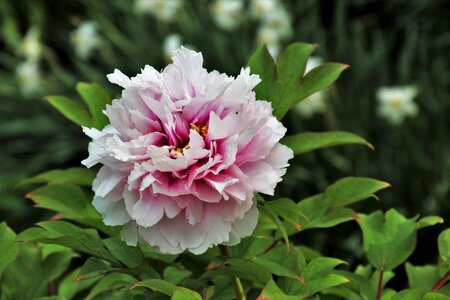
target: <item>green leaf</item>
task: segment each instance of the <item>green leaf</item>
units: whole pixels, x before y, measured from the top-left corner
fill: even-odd
[[[312,70],[304,75],[305,68],[308,58],[315,48],[315,45],[300,43],[295,43],[288,46],[278,59],[277,65],[275,64],[266,46],[259,47],[251,56],[247,64],[253,74],[258,74],[262,81],[255,89],[256,94],[258,99],[271,101],[274,115],[280,120],[291,107],[312,94],[331,85],[348,66],[334,63],[327,63]]]
[[[327,188],[324,193],[323,198],[323,205],[330,206],[343,206],[351,204],[373,196],[375,192],[391,186],[387,183],[369,178],[357,177],[348,177],[339,180],[335,183]]]
[[[425,293],[420,289],[409,289],[401,291],[394,296],[393,296],[391,300],[400,300],[404,299],[411,300],[422,300]]]
[[[436,283],[440,278],[439,270],[437,266],[430,265],[420,266],[414,266],[407,262],[405,265],[406,272],[408,279],[410,289],[411,288],[419,288],[427,290],[431,290]]]
[[[136,279],[130,275],[121,273],[110,273],[101,278],[98,282],[90,291],[85,300],[90,300],[95,298],[102,293],[113,290],[117,290],[119,288],[131,288],[132,284],[136,282]],[[92,279],[84,280],[78,283],[80,284],[89,280],[98,279],[98,277]]]
[[[96,218],[100,218],[97,212],[91,207],[90,200],[78,186],[67,183],[60,183],[58,184],[52,184],[41,187],[33,191],[26,195],[27,198],[31,199],[36,203],[38,207],[44,208],[62,213],[63,215],[72,216],[76,218],[85,217]]]
[[[230,258],[217,268],[206,272],[200,277],[201,280],[210,278],[221,275],[225,276],[238,277],[243,280],[247,280],[260,285],[263,286],[270,280],[271,276],[270,272],[265,268],[256,263],[249,260],[234,258]]]
[[[428,216],[421,219],[417,222],[417,229],[421,229],[426,227],[433,226],[437,224],[441,224],[444,223],[444,219],[438,216]]]
[[[62,280],[58,287],[58,294],[66,299],[71,299],[75,297],[79,293],[87,289],[98,281],[98,278],[93,278],[80,281],[76,282],[75,281],[79,273],[80,269],[78,268],[73,271]]]
[[[18,241],[31,241],[65,246],[73,249],[99,258],[102,258],[114,263],[119,263],[105,248],[96,230],[90,229],[82,229],[70,223],[63,221],[45,221],[37,224],[39,227],[30,228],[19,234],[16,239]]]
[[[83,106],[77,102],[63,96],[48,96],[44,98],[54,107],[68,119],[78,125],[83,126],[92,127],[92,120],[90,116]]]
[[[363,237],[364,249],[367,255],[369,262],[378,270],[383,269],[387,271],[391,270],[405,261],[411,255],[415,248],[417,236],[417,229],[415,219],[407,219],[391,208],[384,217],[382,212],[378,211],[369,215],[360,214],[361,221],[358,222],[363,233]]]
[[[271,279],[266,285],[263,289],[257,300],[298,300],[299,298],[300,297],[296,296],[287,295],[277,286],[275,282]]]
[[[142,251],[138,248],[129,246],[123,241],[119,238],[114,237],[102,240],[103,243],[111,254],[118,260],[130,268],[134,268],[137,267],[143,263],[143,255]]]
[[[106,105],[111,103],[111,99],[104,89],[101,88],[97,83],[91,83],[79,82],[76,87],[77,92],[80,94],[87,105],[90,113],[92,117],[92,126],[100,130],[109,123],[108,119],[102,111],[106,108]]]
[[[281,143],[287,146],[292,149],[295,155],[305,153],[319,149],[340,145],[349,144],[358,144],[365,145],[374,150],[373,146],[362,138],[352,133],[335,131],[330,132],[323,132],[319,133],[311,132],[303,133],[286,137],[281,140]]]
[[[450,300],[450,296],[448,296],[438,292],[427,292],[422,299],[423,300]]]
[[[154,291],[160,292],[169,296],[172,297],[175,292],[178,288],[177,286],[167,281],[160,279],[149,279],[138,282],[131,287],[131,289],[133,289],[139,287],[143,287],[148,288]]]
[[[38,183],[71,183],[77,185],[91,186],[92,182],[96,175],[95,171],[84,168],[72,168],[64,170],[53,170],[39,174],[31,178],[26,179],[21,181],[17,186],[20,186]]]
[[[261,81],[254,89],[258,98],[262,100],[270,100],[270,89],[275,79],[275,70],[274,61],[266,46],[262,46],[257,48],[255,52],[251,55],[247,64],[250,68],[251,73],[260,75]]]
[[[163,272],[163,276],[164,280],[168,281],[174,284],[180,284],[183,280],[184,279],[189,277],[192,273],[192,272],[183,268],[176,266],[169,266],[165,268]]]
[[[6,223],[0,223],[0,279],[3,272],[8,266],[8,265],[14,261],[19,252],[19,245],[14,242],[16,238],[16,234],[8,227]]]
[[[76,277],[75,281],[79,281],[96,277],[100,276],[112,271],[117,270],[118,270],[118,268],[114,268],[110,266],[111,265],[107,263],[103,260],[93,257],[89,257],[85,262],[81,268],[77,277]]]
[[[294,251],[291,251],[287,254],[283,245],[278,245],[269,251],[257,257],[252,258],[253,261],[264,267],[268,270],[274,275],[297,279],[301,276],[298,259],[297,255],[299,250],[294,247]]]
[[[259,205],[259,211],[264,214],[268,216],[276,225],[280,232],[285,242],[288,253],[289,251],[290,246],[289,241],[288,234],[284,225],[276,214],[272,211],[264,206]]]
[[[274,201],[265,202],[264,206],[275,214],[282,217],[284,219],[289,222],[295,227],[299,228],[300,226],[299,221],[300,223],[301,218],[306,218],[306,216],[302,213],[300,209],[295,202],[290,199],[285,198],[281,198]]]
[[[449,269],[450,267],[450,228],[445,230],[439,235],[438,240],[438,245],[440,256],[445,263],[448,264]]]
[[[79,186],[69,183],[56,183],[41,187],[27,194],[26,197],[34,201],[38,207],[44,208],[58,212],[57,218],[59,219],[64,218],[73,220],[81,224],[96,228],[109,235],[114,235],[117,228],[111,227],[104,224],[100,214],[95,210],[91,204],[92,196],[88,196]]]
[[[171,296],[171,300],[202,300],[202,297],[197,292],[181,287],[179,287],[174,293],[172,297]]]

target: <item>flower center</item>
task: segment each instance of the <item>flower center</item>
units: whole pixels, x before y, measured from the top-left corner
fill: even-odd
[[[208,126],[206,125],[200,126],[192,123],[191,126],[190,124],[192,130],[193,128],[198,133],[204,138],[206,138],[208,131]]]
[[[399,109],[402,105],[402,100],[399,98],[395,98],[390,101],[390,106],[395,109]]]
[[[191,148],[189,144],[184,145],[186,146],[180,147],[174,147],[174,148],[170,150],[170,155],[172,158],[176,158],[180,156],[180,155],[184,155],[184,150]],[[190,128],[194,130],[202,136],[202,138],[206,138],[208,131],[208,126],[206,125],[200,126],[193,123],[191,125],[190,123]]]

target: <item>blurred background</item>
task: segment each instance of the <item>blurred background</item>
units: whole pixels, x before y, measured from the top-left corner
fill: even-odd
[[[274,57],[289,43],[297,41],[319,44],[307,69],[326,61],[347,63],[351,66],[330,89],[312,96],[293,109],[283,120],[290,133],[311,131],[344,130],[358,134],[372,143],[377,151],[358,146],[345,146],[303,155],[295,158],[278,192],[297,201],[319,192],[343,176],[367,176],[391,182],[392,189],[381,192],[379,201],[369,200],[355,208],[362,212],[393,207],[408,216],[435,214],[450,220],[450,84],[450,6],[448,1],[399,0],[395,1],[351,0],[303,0],[299,1],[243,0],[196,1],[160,0],[110,1],[0,0],[0,218],[19,231],[48,216],[45,211],[32,208],[31,202],[23,197],[24,191],[14,188],[18,181],[49,169],[80,166],[80,161],[87,156],[88,139],[75,124],[70,123],[50,107],[42,97],[51,94],[63,94],[75,98],[75,84],[79,81],[97,82],[106,88],[112,96],[118,96],[121,90],[106,81],[106,75],[116,68],[133,77],[146,63],[160,70],[170,61],[171,52],[182,45],[204,53],[205,67],[236,75],[255,48],[265,42]],[[358,226],[351,222],[327,231],[315,231],[301,236],[301,241],[328,255],[335,255],[355,264],[362,256],[361,239]],[[417,264],[434,262],[437,233],[443,225],[419,234],[420,246],[411,260]]]

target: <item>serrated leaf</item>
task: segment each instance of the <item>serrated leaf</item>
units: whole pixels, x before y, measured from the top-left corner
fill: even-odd
[[[320,132],[322,133],[310,132],[284,137],[280,142],[292,149],[295,155],[306,153],[312,151],[319,149],[340,145],[349,144],[358,144],[365,145],[372,149],[374,149],[372,145],[362,138],[352,133],[336,131],[332,132]]]
[[[225,276],[238,277],[243,280],[247,280],[260,285],[263,286],[270,280],[271,276],[270,272],[265,268],[256,263],[249,260],[235,258],[231,258],[226,261],[216,269],[210,270],[204,273],[199,279],[206,279],[221,275]]]
[[[107,117],[102,112],[106,107],[106,105],[111,103],[111,99],[104,89],[101,88],[97,83],[91,83],[79,82],[76,87],[77,92],[81,95],[84,101],[87,105],[90,113],[92,117],[92,126],[100,130],[109,122]]]
[[[382,212],[378,211],[369,215],[360,214],[359,216],[362,220],[359,224],[363,233],[363,237],[364,249],[367,255],[369,262],[378,270],[383,269],[387,271],[391,270],[401,264],[411,255],[415,248],[417,236],[417,231],[415,219],[407,219],[391,208],[384,217]]]
[[[417,229],[420,229],[435,225],[444,223],[444,219],[438,216],[426,216],[428,217],[421,218],[417,223]]]
[[[48,96],[44,98],[54,107],[68,119],[78,125],[83,126],[92,127],[92,121],[91,117],[84,107],[79,103],[66,97],[62,96]]]
[[[450,264],[450,228],[445,230],[439,235],[438,240],[438,244],[439,252],[440,256],[445,263]]]
[[[6,223],[1,223],[0,226],[0,278],[1,278],[3,271],[7,268],[9,264],[13,262],[19,252],[19,245],[14,242],[16,238],[16,234],[8,227]]]
[[[21,186],[38,183],[69,183],[78,185],[91,186],[92,182],[96,175],[94,171],[84,168],[71,168],[64,170],[53,170],[39,174],[35,176],[21,181],[17,186]]]

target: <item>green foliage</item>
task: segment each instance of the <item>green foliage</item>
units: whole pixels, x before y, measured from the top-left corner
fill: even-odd
[[[253,53],[249,59],[248,64],[252,73],[260,75],[262,81],[255,89],[256,94],[258,99],[267,100],[272,103],[273,113],[278,119],[282,119],[290,108],[302,100],[318,91],[326,88],[336,81],[343,70],[349,67],[343,64],[331,63],[326,63],[304,74],[307,61],[316,46],[302,43],[295,43],[288,46],[280,56],[275,63],[266,46],[261,46]]]
[[[360,137],[354,134],[345,132],[336,132],[331,132],[315,133],[311,132],[303,133],[283,138],[281,142],[287,146],[292,149],[295,155],[305,153],[319,149],[325,148],[338,145],[349,144],[360,144],[365,145],[373,149],[372,145]]]
[[[392,208],[384,216],[382,212],[378,211],[369,215],[359,214],[360,220],[359,224],[363,233],[364,243],[364,250],[366,251],[369,262],[378,270],[384,270],[388,271],[393,269],[405,261],[411,255],[415,248],[417,235],[416,218],[410,219],[405,218]]]
[[[446,229],[446,230],[442,232],[439,236],[438,241],[439,251],[441,259],[445,262],[450,270],[450,229]]]
[[[106,105],[111,103],[111,100],[107,93],[98,84],[92,83],[78,83],[76,89],[89,109],[87,110],[79,103],[63,96],[47,96],[45,99],[69,120],[81,126],[94,127],[101,130],[108,122],[107,117],[103,114],[102,110],[105,109]]]

